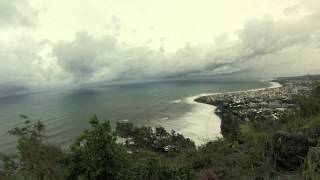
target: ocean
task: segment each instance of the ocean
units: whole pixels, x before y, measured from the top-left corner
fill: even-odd
[[[215,107],[194,102],[193,99],[201,94],[237,91],[269,87],[271,83],[254,81],[244,82],[225,82],[210,80],[173,80],[167,81],[111,85],[95,84],[80,87],[38,92],[31,92],[26,94],[0,98],[0,152],[8,152],[15,151],[16,139],[7,133],[10,129],[23,124],[24,120],[18,117],[21,114],[27,115],[31,120],[41,120],[46,126],[46,131],[50,142],[65,147],[81,133],[84,129],[89,127],[88,120],[94,113],[102,120],[108,120],[114,125],[117,121],[126,122],[130,122],[138,126],[162,126],[169,130],[174,130],[195,141],[198,146],[212,140],[221,137],[220,130],[220,120],[214,113]]]

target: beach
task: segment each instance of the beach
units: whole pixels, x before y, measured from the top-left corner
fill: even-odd
[[[160,121],[161,126],[163,126],[168,130],[174,130],[183,135],[193,140],[197,146],[203,145],[210,141],[213,141],[223,137],[221,133],[221,119],[217,113],[216,114],[217,106],[205,103],[200,103],[194,100],[202,97],[218,95],[219,94],[237,93],[244,92],[249,92],[277,88],[281,87],[282,85],[276,82],[269,82],[269,86],[265,88],[257,88],[245,90],[229,92],[217,93],[204,93],[193,96],[188,97],[181,100],[172,101],[172,103],[185,103],[192,106],[191,110],[180,117],[177,120],[167,121],[167,118]],[[178,123],[182,121],[184,123]]]
[[[208,94],[199,96],[194,100],[197,102],[207,104],[212,106],[216,110],[214,115],[220,117],[220,125],[223,136],[227,134],[222,130],[227,126],[235,120],[233,119],[237,119],[237,122],[263,121],[276,121],[285,115],[289,112],[297,107],[296,101],[294,99],[295,96],[302,94],[309,94],[311,90],[311,86],[310,83],[305,83],[298,81],[289,81],[285,82],[280,83],[276,82],[270,82],[270,86],[266,88],[250,89],[252,90],[221,93]]]

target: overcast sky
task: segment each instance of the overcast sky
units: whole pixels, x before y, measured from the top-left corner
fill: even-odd
[[[296,75],[320,72],[320,0],[314,0],[174,0],[44,0],[0,0],[0,87],[15,86],[37,86],[58,85],[119,80],[147,80],[173,77],[214,76],[228,75],[228,77],[255,77],[263,79],[280,76]]]

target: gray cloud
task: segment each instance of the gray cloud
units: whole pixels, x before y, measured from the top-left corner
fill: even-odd
[[[0,0],[0,27],[6,27],[14,25],[30,26],[34,26],[36,22],[37,14],[34,9],[33,10],[27,0]]]
[[[0,49],[0,85],[6,84],[29,85],[68,83],[82,83],[100,81],[125,80],[136,79],[140,80],[187,77],[214,76],[252,78],[261,78],[319,72],[320,68],[320,23],[319,18],[320,4],[312,1],[306,1],[309,3],[299,3],[286,9],[288,16],[298,17],[279,20],[268,17],[253,19],[244,24],[236,34],[236,40],[229,38],[227,34],[216,37],[213,42],[205,44],[195,44],[189,43],[174,52],[165,51],[166,40],[162,40],[163,45],[159,49],[149,48],[148,43],[143,45],[129,45],[121,41],[117,34],[113,36],[94,36],[87,31],[76,33],[74,39],[56,42],[42,43],[32,39],[19,36],[18,43],[9,43]],[[34,11],[30,10],[29,16],[23,16],[31,6],[26,1],[18,0],[0,0],[0,26],[21,25],[34,25]],[[120,19],[114,16],[113,20],[118,30],[123,28]],[[43,53],[45,46],[49,46],[48,53]],[[308,12],[304,16],[298,14],[302,12]]]
[[[28,88],[25,86],[18,85],[14,84],[2,84],[0,87],[0,98],[3,97],[14,95],[22,94],[27,92]]]
[[[192,60],[197,59],[195,52],[190,52],[187,47],[174,54],[165,54],[161,49],[157,50],[153,50],[145,47],[133,47],[119,43],[115,38],[108,36],[96,39],[87,33],[81,32],[83,33],[77,33],[74,40],[70,42],[61,42],[56,45],[53,50],[53,54],[58,60],[58,64],[76,81],[82,81],[115,80],[131,79],[154,78],[160,78],[183,72],[193,71],[195,67],[191,67],[193,63],[200,67],[202,65],[200,64],[189,62]]]
[[[15,45],[14,47],[9,47],[5,48],[5,47],[0,50],[0,60],[4,63],[1,63],[0,70],[0,84],[9,83],[19,83],[25,81],[27,77],[28,78],[33,79],[32,77],[37,75],[36,74],[40,72],[37,70],[33,64],[39,59],[38,55],[34,52],[36,52],[36,45],[32,40],[28,39],[23,39],[23,43]]]
[[[195,76],[212,76],[234,74],[251,77],[268,78],[274,76],[301,73],[315,72],[320,69],[319,58],[320,57],[318,48],[320,43],[320,23],[312,14],[298,20],[276,21],[269,17],[248,21],[237,34],[238,40],[230,42],[226,39],[226,43],[223,47],[220,43],[214,43],[203,45],[191,45],[189,44],[173,53],[164,52],[163,49],[155,50],[144,47],[133,47],[122,44],[115,38],[107,36],[99,38],[95,38],[87,33],[78,33],[73,41],[59,43],[54,47],[53,56],[57,57],[59,65],[76,81],[86,82],[91,81],[129,79],[141,79]],[[279,65],[289,66],[284,69],[279,67]]]
[[[3,44],[0,50],[0,91],[2,90],[1,87],[18,86],[36,86],[54,84],[67,80],[65,73],[61,71],[59,66],[49,57],[44,57],[39,54],[46,47],[45,43],[40,43],[36,41],[31,38],[24,37],[18,40],[19,43],[13,43],[7,42],[11,44],[9,45]],[[1,45],[1,38],[0,43]]]

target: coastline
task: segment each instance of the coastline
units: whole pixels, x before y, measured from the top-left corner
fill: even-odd
[[[218,139],[223,137],[221,130],[221,119],[216,112],[218,107],[205,103],[200,103],[194,100],[201,96],[221,94],[227,93],[232,91],[223,91],[220,93],[204,93],[195,94],[191,96],[185,96],[185,97],[169,101],[169,103],[180,104],[179,106],[184,106],[184,108],[188,107],[188,110],[180,115],[173,118],[165,116],[161,118],[154,122],[154,126],[160,126],[164,127],[168,132],[173,130],[181,134],[185,137],[189,138],[193,140],[197,146],[205,145],[207,142],[214,141]],[[267,88],[272,88],[280,86],[276,83],[270,83],[263,83],[264,85],[262,87]],[[264,89],[259,86],[256,88],[247,87],[243,86],[244,91],[248,91]]]
[[[310,94],[312,89],[312,81],[290,80],[285,81],[275,81],[269,82],[271,86],[264,88],[254,89],[243,91],[210,94],[205,96],[199,96],[193,101],[214,106],[216,110],[215,115],[219,116],[221,124],[220,123],[221,132],[224,138],[233,139],[237,137],[241,128],[245,128],[249,122],[252,122],[254,126],[259,122],[272,123],[277,121],[286,116],[299,107],[295,98],[296,96]]]
[[[218,107],[218,106],[204,102],[195,101],[200,98],[204,98],[209,96],[213,96],[223,94],[232,94],[237,93],[248,92],[263,91],[269,89],[274,89],[283,87],[279,82],[271,81],[269,81],[270,85],[269,87],[263,88],[252,89],[246,90],[229,92],[219,93],[206,93],[193,96],[186,98],[186,100],[188,104],[192,104],[207,109],[211,109],[212,114],[210,115],[215,118],[213,119],[219,124],[218,128],[220,129],[215,129],[213,128],[212,130],[217,132],[218,133],[216,137],[209,138],[212,140],[216,140],[218,138],[224,137],[223,136],[221,130],[221,128],[223,121],[221,114],[217,113]],[[204,144],[207,142],[203,142],[201,143],[195,143],[198,145],[196,146]]]
[[[207,143],[207,142],[216,140],[218,138],[222,138],[220,124],[221,124],[220,119],[215,113],[216,109],[212,106],[207,104],[195,102],[194,98],[198,96],[190,96],[192,97],[187,97],[180,100],[179,99],[179,103],[183,103],[189,106],[192,106],[191,110],[185,113],[181,116],[176,119],[169,121],[166,119],[162,119],[157,124],[163,127],[168,131],[172,131],[173,130],[187,138],[190,138],[195,144],[198,147]]]

